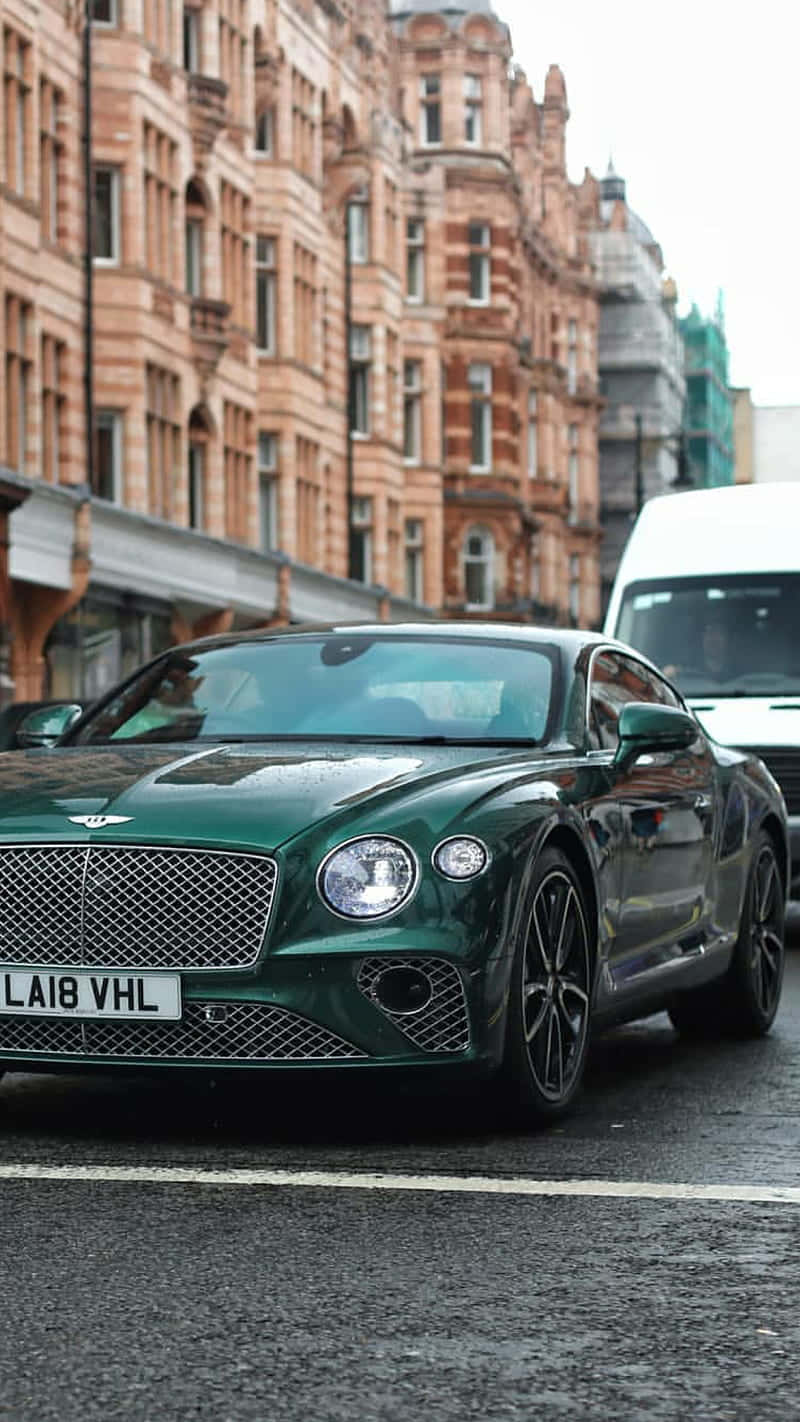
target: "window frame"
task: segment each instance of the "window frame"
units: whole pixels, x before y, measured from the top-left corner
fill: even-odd
[[[112,491],[110,495],[99,492],[98,488],[94,488],[90,491],[92,496],[110,504],[123,505],[123,470],[122,466],[124,445],[124,411],[114,407],[101,407],[94,411],[95,439],[99,433],[101,427],[110,428],[112,461],[111,480]],[[95,481],[97,485],[99,471],[97,457],[94,470]],[[95,453],[99,453],[97,446]]]
[[[258,233],[255,240],[254,274],[255,278],[255,340],[256,350],[259,357],[275,356],[276,352],[276,335],[277,325],[276,314],[277,276],[277,239],[270,234]],[[262,332],[262,295],[265,314],[265,324]],[[267,342],[262,344],[262,334]]]
[[[493,388],[492,366],[487,362],[469,362],[467,369],[467,385],[470,397],[470,472],[485,473],[491,471],[493,452],[492,392]],[[483,453],[488,457],[478,463],[474,457],[476,450],[476,427],[475,420],[479,408],[481,412]],[[482,386],[475,385],[473,374],[476,370],[483,372],[485,377]]]
[[[121,239],[121,206],[122,170],[119,165],[100,161],[93,165],[92,224],[92,256],[93,264],[102,267],[112,267],[119,266],[122,260]],[[98,254],[96,241],[97,227],[96,209],[97,201],[96,181],[99,174],[106,174],[110,177],[109,200],[109,227],[111,254],[107,256]]]
[[[423,304],[425,300],[425,223],[423,218],[409,216],[406,220],[406,301],[412,304]],[[413,264],[418,274],[417,290],[413,292],[410,278]],[[420,229],[421,236],[412,236],[411,227]]]
[[[419,76],[420,132],[420,147],[440,147],[442,142],[442,78],[440,72],[431,72]],[[436,115],[435,126],[438,137],[430,138],[431,120],[432,112]],[[430,90],[427,86],[431,80],[435,82],[436,88]]]
[[[487,306],[491,304],[491,265],[492,233],[491,224],[480,221],[470,221],[468,225],[468,304],[472,306]],[[479,238],[473,234],[480,234]]]

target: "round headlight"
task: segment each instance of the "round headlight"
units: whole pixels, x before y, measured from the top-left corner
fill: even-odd
[[[377,918],[395,911],[410,895],[416,882],[416,865],[410,851],[398,841],[377,836],[355,840],[333,851],[323,863],[319,873],[319,885],[322,896],[330,907],[344,916],[359,919]]]
[[[443,842],[434,850],[433,861],[435,868],[447,878],[455,880],[467,880],[480,874],[489,862],[489,855],[486,847],[480,840],[469,837],[454,837]]]

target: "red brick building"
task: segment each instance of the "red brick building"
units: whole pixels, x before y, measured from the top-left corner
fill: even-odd
[[[539,104],[511,61],[509,31],[477,0],[438,15],[407,6],[389,17],[379,0],[91,0],[92,335],[87,339],[83,15],[67,0],[32,9],[20,0],[0,0],[4,89],[0,128],[0,343],[5,389],[0,408],[0,472],[8,540],[3,613],[15,696],[95,696],[120,673],[171,640],[202,630],[309,619],[466,615],[594,621],[599,613],[597,565],[596,297],[564,164],[565,92],[560,73],[551,69]]]

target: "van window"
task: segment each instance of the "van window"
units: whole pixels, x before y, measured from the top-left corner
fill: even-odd
[[[690,697],[800,694],[800,642],[794,629],[800,589],[800,574],[771,574],[767,573],[651,580],[629,584],[624,593],[615,634],[648,656]]]

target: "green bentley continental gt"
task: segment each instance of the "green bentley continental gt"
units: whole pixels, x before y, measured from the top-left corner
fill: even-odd
[[[306,627],[217,637],[178,647],[155,659],[90,709],[52,705],[28,715],[18,735],[28,749],[0,756],[0,1067],[8,1071],[138,1068],[469,1072],[492,1078],[503,1100],[532,1119],[552,1119],[568,1106],[580,1085],[592,1030],[665,1009],[680,1032],[760,1035],[770,1028],[782,993],[788,821],[780,789],[759,759],[713,743],[657,668],[623,645],[588,632],[450,623]]]

